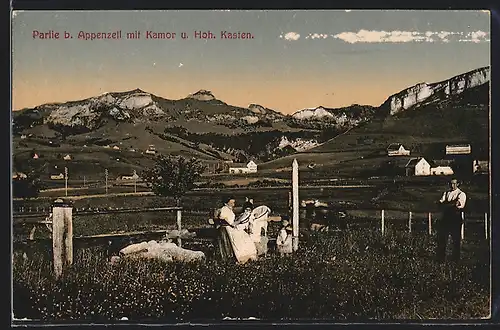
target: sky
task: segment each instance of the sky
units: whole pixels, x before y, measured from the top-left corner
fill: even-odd
[[[380,10],[262,11],[61,11],[57,12],[23,11],[12,12],[12,109],[17,110],[46,103],[79,100],[109,92],[140,89],[168,99],[181,99],[201,89],[212,91],[216,98],[232,105],[246,107],[253,102],[287,114],[303,109],[321,106],[332,108],[358,104],[380,105],[392,94],[421,82],[433,83],[490,64],[490,13],[486,11],[384,11]],[[80,32],[87,35],[121,31],[121,39],[102,39],[86,40],[78,37]],[[147,31],[177,33],[173,39],[146,39]],[[246,33],[252,39],[223,39],[222,31]],[[195,38],[195,31],[213,33],[215,39]],[[127,39],[127,33],[141,31],[140,39]],[[64,39],[64,31],[71,33],[72,39]],[[59,31],[59,39],[41,37],[52,36]]]

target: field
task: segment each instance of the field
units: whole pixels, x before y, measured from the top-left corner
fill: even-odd
[[[50,246],[42,244],[25,259],[21,250],[14,253],[14,313],[17,318],[52,320],[104,321],[126,317],[130,320],[164,322],[220,320],[224,318],[253,317],[268,320],[328,319],[338,321],[450,318],[461,319],[489,316],[489,241],[485,240],[482,224],[468,225],[462,251],[462,261],[458,264],[434,262],[435,236],[427,234],[427,212],[436,212],[435,200],[440,197],[441,183],[434,187],[414,182],[384,194],[384,186],[374,185],[370,188],[313,188],[300,190],[300,199],[316,198],[347,209],[349,229],[331,232],[302,234],[301,248],[294,256],[280,258],[273,250],[267,256],[243,266],[218,263],[213,257],[214,248],[210,241],[184,241],[183,247],[205,252],[207,260],[193,264],[164,264],[157,262],[122,262],[117,265],[109,264],[110,247],[101,246],[77,248],[73,267],[62,281],[55,281],[51,275]],[[224,190],[194,191],[183,197],[183,228],[209,230],[207,220],[211,209],[218,206],[223,196],[234,195],[240,205],[246,196],[254,198],[257,205],[268,205],[275,215],[288,215],[288,188]],[[74,237],[120,232],[175,228],[175,213],[146,213],[78,215],[78,210],[73,219]],[[73,207],[80,211],[90,209],[160,207],[175,205],[171,199],[154,196],[106,196],[102,194],[97,197],[76,199]],[[28,201],[16,201],[14,207],[48,209],[53,198],[41,198]],[[472,200],[489,202],[483,185],[470,183],[467,188]],[[382,236],[380,230],[380,205],[386,206],[386,234]],[[15,226],[15,237],[24,239],[32,226]],[[274,239],[279,228],[279,223],[269,223],[269,237]],[[42,226],[36,232],[36,238],[50,238],[50,232]],[[407,226],[409,209],[413,211],[413,230],[409,234]],[[480,203],[476,202],[473,212],[482,217]],[[122,247],[114,246],[112,254]]]
[[[412,319],[465,319],[489,316],[489,255],[486,241],[464,242],[462,260],[459,264],[439,264],[433,260],[434,241],[426,235],[389,232],[383,238],[378,232],[348,231],[340,233],[318,233],[294,255],[282,258],[272,252],[268,256],[242,266],[218,263],[210,257],[210,247],[206,247],[207,261],[191,264],[163,264],[155,261],[109,263],[104,252],[98,249],[78,250],[74,266],[61,281],[55,281],[51,275],[50,264],[43,256],[25,260],[19,255],[14,256],[14,312],[16,317],[43,320],[76,320],[80,322],[93,322],[126,319],[137,322],[205,322],[252,317],[268,321],[293,320],[312,320],[357,321]]]

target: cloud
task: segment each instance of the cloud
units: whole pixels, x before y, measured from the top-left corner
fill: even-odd
[[[439,43],[462,42],[471,42],[478,43],[490,41],[488,32],[481,31],[465,32],[439,31],[404,31],[396,30],[392,31],[374,30],[366,30],[362,29],[357,32],[342,32],[337,34],[315,33],[310,33],[303,39],[324,39],[331,38],[341,40],[350,44],[361,43],[397,43],[420,42]],[[289,41],[295,41],[299,39],[301,35],[295,32],[289,32],[279,36]]]
[[[465,38],[460,39],[457,41],[462,42],[471,42],[476,43],[485,42],[489,42],[490,40],[491,39],[487,38],[488,35],[489,34],[483,31],[473,31],[475,32],[470,32],[465,35]]]
[[[457,36],[463,36],[464,32],[459,32],[441,31],[437,32],[429,31],[424,32],[412,31],[401,31],[397,30],[393,31],[360,30],[357,32],[343,32],[330,36],[336,39],[339,39],[351,44],[358,43],[395,43],[418,42],[442,42],[447,43],[451,41],[487,42],[490,40],[486,38],[489,34],[489,33],[482,31],[469,32],[465,37],[467,38],[457,39]],[[314,39],[312,34],[310,37]],[[305,38],[308,39],[309,36]]]
[[[289,32],[284,35],[285,36],[281,35],[280,34],[280,38],[283,38],[289,41],[295,41],[299,39],[301,35],[295,32]]]
[[[329,35],[327,34],[321,34],[315,33],[310,35],[309,35],[304,38],[309,39],[325,39],[329,37]]]

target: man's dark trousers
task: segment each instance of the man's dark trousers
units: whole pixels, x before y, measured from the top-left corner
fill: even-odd
[[[450,234],[452,238],[452,261],[458,261],[460,257],[461,237],[461,231],[462,221],[461,212],[462,211],[451,205],[444,205],[445,209],[438,225],[437,232],[437,256],[438,260],[443,261],[445,260],[447,242]]]

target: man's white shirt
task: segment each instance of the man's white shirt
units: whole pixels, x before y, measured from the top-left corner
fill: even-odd
[[[459,204],[458,208],[464,208],[466,203],[466,195],[464,192],[457,188],[456,190],[450,191],[445,192],[440,200],[441,203],[448,201],[458,200]]]

